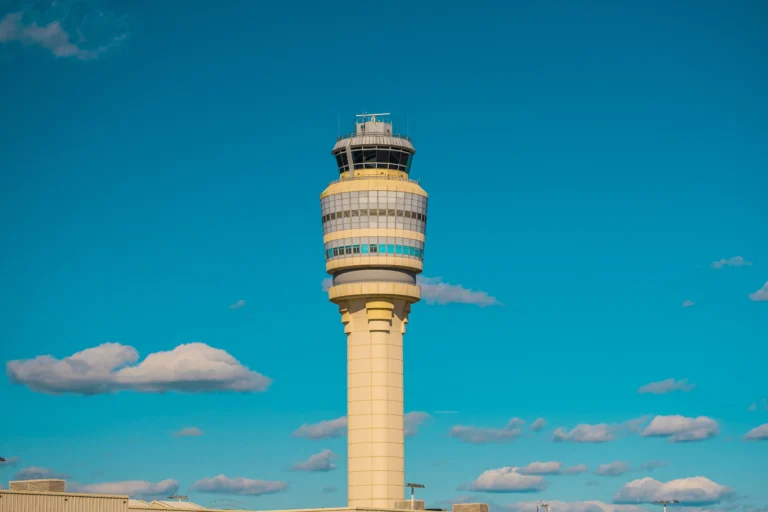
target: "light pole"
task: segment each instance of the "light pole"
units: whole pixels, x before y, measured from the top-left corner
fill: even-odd
[[[410,487],[411,489],[411,510],[414,510],[414,489],[417,488],[425,488],[425,486],[421,484],[410,483],[406,483],[406,487]]]
[[[664,509],[664,512],[667,512],[667,505],[680,504],[679,500],[659,500],[652,502],[655,504],[659,504],[663,505]]]

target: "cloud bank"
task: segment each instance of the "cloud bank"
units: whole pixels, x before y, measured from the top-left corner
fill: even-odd
[[[622,487],[615,495],[614,501],[620,503],[651,503],[657,500],[678,500],[689,505],[705,505],[714,504],[731,495],[733,491],[727,487],[720,485],[705,477],[699,476],[673,480],[665,483],[647,477],[630,482]]]
[[[670,443],[701,441],[714,437],[719,433],[719,426],[716,420],[703,416],[692,418],[676,415],[670,416],[656,416],[642,433],[642,437],[667,437]]]
[[[189,427],[180,430],[174,433],[174,437],[180,438],[181,437],[192,437],[203,436],[203,431],[196,427]]]
[[[722,259],[715,261],[711,263],[711,268],[716,269],[721,269],[725,267],[736,267],[751,266],[752,264],[751,262],[747,261],[741,256],[736,256],[726,259]]]
[[[471,426],[464,426],[458,425],[451,428],[449,432],[449,436],[457,438],[465,442],[474,444],[495,443],[503,443],[511,441],[517,438],[521,435],[521,431],[520,426],[525,422],[518,418],[512,418],[505,427],[498,429],[487,428]]]
[[[547,482],[543,477],[534,475],[526,475],[518,472],[518,468],[512,467],[504,467],[485,471],[475,480],[469,484],[468,488],[473,491],[492,492],[532,492],[545,490],[547,487]]]
[[[627,462],[619,461],[615,461],[605,464],[599,465],[595,472],[595,474],[602,476],[619,476],[629,471],[629,465]]]
[[[766,423],[750,430],[746,435],[745,433],[744,439],[750,441],[764,440],[768,440],[768,423]]]
[[[640,424],[645,422],[646,418],[642,417],[617,424],[579,424],[569,431],[561,427],[557,429],[553,432],[553,439],[555,442],[600,443],[614,441],[621,435],[637,432],[640,428]]]
[[[433,278],[420,276],[416,279],[421,288],[421,297],[429,304],[436,304],[443,305],[453,303],[459,303],[476,305],[482,307],[501,304],[495,297],[491,296],[485,291],[475,291],[465,288],[460,285],[455,285],[443,282],[441,277]]]
[[[412,437],[418,433],[418,428],[425,422],[430,419],[430,415],[425,412],[417,411],[412,411],[404,415],[404,437]]]
[[[24,468],[16,472],[13,479],[20,480],[51,479],[64,479],[68,478],[68,475],[60,474],[46,468],[33,466]]]
[[[318,439],[337,438],[346,435],[348,422],[346,416],[335,419],[322,421],[314,424],[303,424],[291,434],[295,437],[311,439]]]
[[[673,377],[665,380],[651,383],[642,386],[638,389],[638,393],[643,394],[664,394],[676,391],[689,392],[695,388],[695,384],[689,384],[686,378],[676,381]]]
[[[291,468],[294,471],[321,472],[328,472],[336,469],[336,467],[333,463],[333,459],[338,456],[330,450],[326,449],[321,452],[310,457],[307,461],[295,463]]]
[[[48,355],[38,356],[34,359],[11,361],[6,364],[8,376],[12,382],[25,385],[33,391],[51,394],[71,393],[85,395],[107,394],[125,390],[151,393],[174,392],[193,393],[223,391],[248,392],[265,391],[271,383],[271,379],[244,366],[228,353],[201,343],[182,344],[172,350],[152,353],[136,365],[139,355],[135,348],[117,343],[105,343],[96,347],[87,349],[60,360]]]
[[[212,478],[204,478],[194,483],[192,487],[194,491],[205,493],[228,494],[243,495],[252,496],[277,493],[284,491],[288,488],[288,483],[280,481],[272,481],[256,480],[240,477],[230,478],[222,474]]]
[[[95,494],[126,495],[133,497],[166,497],[171,494],[175,494],[179,488],[179,482],[173,479],[167,479],[156,483],[145,481],[136,480],[132,481],[123,481],[99,483],[82,485],[76,484],[70,485],[72,492]]]
[[[768,281],[760,289],[753,293],[749,294],[749,299],[755,302],[768,301]]]

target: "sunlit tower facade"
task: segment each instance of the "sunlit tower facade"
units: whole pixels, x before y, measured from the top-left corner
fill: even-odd
[[[416,276],[422,272],[427,215],[427,194],[416,181],[409,178],[415,149],[408,137],[393,133],[389,114],[366,114],[357,116],[354,133],[339,137],[332,151],[340,176],[321,193],[322,221],[327,271],[333,282],[328,292],[330,300],[338,306],[347,339],[348,407],[348,507],[394,508],[396,501],[404,500],[404,437],[403,338],[412,304],[421,298]]]

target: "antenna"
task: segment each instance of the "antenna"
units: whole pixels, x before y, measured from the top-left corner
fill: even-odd
[[[678,504],[681,502],[678,500],[658,500],[653,502],[653,504],[659,504],[663,505],[664,509],[664,512],[666,512],[667,506],[668,505]]]
[[[426,487],[422,484],[410,483],[406,483],[406,487],[410,487],[411,489],[411,510],[414,510],[414,489],[417,488],[424,488]]]
[[[540,506],[546,510],[548,512],[550,511],[551,505],[548,503],[541,501],[537,505],[537,512],[538,512]]]
[[[184,501],[188,501],[188,496],[182,495],[172,495],[168,496],[169,501],[170,500],[176,500],[180,502]]]

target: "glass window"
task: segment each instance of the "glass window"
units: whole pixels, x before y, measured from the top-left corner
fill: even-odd
[[[378,252],[381,253],[385,253],[387,252],[386,248],[388,247],[384,244],[379,244],[378,247]]]
[[[358,210],[356,209],[352,209],[350,213],[352,217],[355,217],[355,219],[358,215]]]
[[[388,162],[391,164],[395,164],[391,167],[394,168],[394,165],[398,165],[400,160],[400,155],[403,154],[399,151],[392,150],[389,154],[389,157]]]
[[[390,254],[394,254],[395,249],[395,245],[393,244],[388,244],[387,247],[387,253]]]
[[[396,245],[395,248],[395,253],[398,254],[403,254],[403,246],[401,245]]]
[[[338,256],[338,248],[333,248],[333,256]]]
[[[376,161],[382,164],[385,164],[381,167],[386,168],[388,163],[390,151],[387,149],[378,149],[377,152]]]
[[[337,164],[340,170],[341,170],[344,165],[341,154],[336,154],[336,156]]]
[[[353,163],[354,163],[356,168],[357,168],[357,164],[362,164],[363,162],[363,157],[362,150],[357,149],[352,151],[352,153]]]
[[[390,209],[387,211],[387,215],[390,216],[394,217],[395,215],[395,211],[394,209]]]
[[[352,247],[350,246],[345,246],[344,251],[345,249],[345,254],[351,254],[352,252]]]
[[[340,153],[342,162],[343,165],[346,166],[348,165],[348,158],[347,153],[345,150]]]
[[[362,254],[366,254],[369,253],[369,245],[367,244],[361,244],[361,252]]]
[[[352,248],[352,253],[355,254],[359,254],[360,252],[360,246],[358,245],[353,245]]]
[[[409,246],[408,249],[408,254],[411,256],[415,256],[415,248],[411,246]]]
[[[333,212],[330,214],[330,218],[334,220],[335,220],[336,216],[336,214],[337,213]]]
[[[371,163],[376,161],[376,150],[374,149],[370,149],[366,148],[363,152],[363,159],[364,163]]]
[[[377,245],[373,244],[371,244],[370,247],[370,252],[373,253],[377,253]]]

